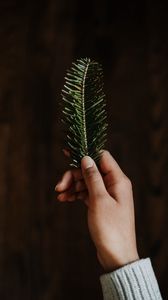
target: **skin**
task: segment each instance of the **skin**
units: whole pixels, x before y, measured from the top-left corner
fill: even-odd
[[[97,256],[100,263],[105,270],[110,272],[123,266],[139,259],[136,243],[134,207],[132,187],[131,182],[121,169],[108,150],[102,150],[101,158],[99,164],[99,170],[94,161],[88,156],[83,157],[81,161],[81,169],[72,169],[65,172],[55,189],[59,193],[57,198],[60,202],[82,200],[87,205],[88,211],[88,225],[91,236],[97,250]],[[66,156],[71,156],[67,150],[63,150]],[[89,162],[90,167],[87,166]]]

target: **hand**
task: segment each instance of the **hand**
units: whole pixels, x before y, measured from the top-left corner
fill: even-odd
[[[73,169],[68,171],[63,175],[62,179],[56,187],[57,191],[61,192],[57,199],[61,201],[72,201],[78,199],[82,199],[88,207],[88,225],[90,233],[97,250],[97,255],[100,263],[106,271],[111,271],[139,259],[137,251],[135,230],[134,209],[133,196],[131,182],[122,171],[117,163],[108,151],[104,150],[101,155],[101,158],[99,164],[99,171],[94,161],[88,156],[83,157],[81,161],[81,169]]]

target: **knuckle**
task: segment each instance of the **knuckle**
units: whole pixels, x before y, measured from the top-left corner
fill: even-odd
[[[92,182],[96,184],[98,184],[100,182],[100,178],[98,173],[94,172],[92,175],[92,177],[90,177]]]
[[[96,173],[97,174],[96,170],[92,168],[88,168],[87,170],[86,168],[85,174],[86,172],[86,176],[89,178],[92,177],[96,177]]]
[[[121,181],[121,184],[127,188],[133,189],[132,188],[132,183],[130,179],[125,175],[124,175]]]
[[[75,185],[75,188],[78,193],[81,189],[81,185],[80,181],[77,181]]]

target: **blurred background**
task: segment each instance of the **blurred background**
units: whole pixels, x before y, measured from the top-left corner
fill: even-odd
[[[82,1],[70,0],[48,0],[34,1],[0,0],[0,300],[29,300],[102,299],[99,277],[103,272],[98,263],[94,246],[89,236],[86,219],[87,211],[83,203],[79,202],[62,204],[57,202],[54,186],[68,167],[68,161],[62,152],[64,138],[60,121],[61,113],[59,109],[60,96],[66,70],[76,58],[90,57],[103,64],[109,128],[106,148],[113,154],[123,170],[133,182],[137,227],[137,235],[140,257],[151,257],[164,300],[167,296],[168,256],[168,141],[168,39],[167,34],[168,24],[165,1],[136,1],[88,0]]]

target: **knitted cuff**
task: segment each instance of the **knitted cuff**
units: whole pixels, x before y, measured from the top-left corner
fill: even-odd
[[[150,258],[141,259],[125,266],[113,272],[100,276],[100,280],[102,287],[103,292],[104,300],[113,300],[111,299],[119,300],[117,299],[124,300],[156,300],[160,300],[162,299],[158,285],[151,263]]]

